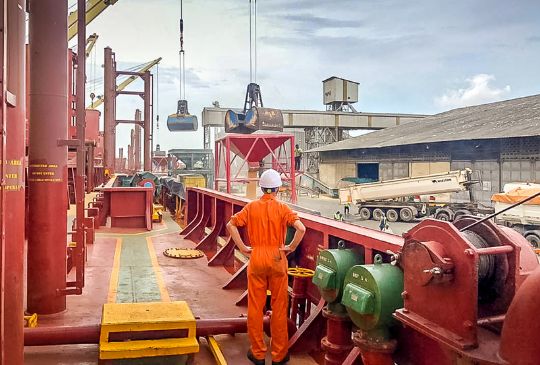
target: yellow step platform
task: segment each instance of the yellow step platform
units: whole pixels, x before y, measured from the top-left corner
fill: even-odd
[[[104,303],[101,329],[99,355],[101,360],[137,358],[174,355],[183,355],[199,352],[199,346],[196,336],[196,324],[195,319],[186,302],[182,301],[170,302],[130,303]],[[110,333],[128,333],[146,331],[164,331],[166,330],[182,330],[187,332],[187,336],[182,338],[173,338],[141,340],[141,339],[116,342],[109,341]]]
[[[154,222],[159,223],[163,220],[162,219],[164,208],[162,205],[154,204],[153,203],[153,207],[152,220]]]

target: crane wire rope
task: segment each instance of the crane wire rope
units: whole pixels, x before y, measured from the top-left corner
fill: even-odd
[[[249,0],[249,35],[250,65],[250,83],[257,82],[257,0]]]
[[[253,81],[253,70],[252,53],[253,55],[252,48],[252,0],[249,0],[249,42],[250,62],[250,83],[254,82]]]
[[[151,62],[154,62],[152,61],[144,63],[137,65],[133,66],[126,69],[123,71],[137,71],[144,67],[142,66],[146,66]],[[95,78],[90,80],[86,83],[93,83],[98,85],[102,85],[104,82],[104,78],[102,77],[97,77]],[[117,82],[121,83],[123,81],[132,76],[126,75],[121,75],[117,77]]]
[[[159,64],[157,64],[156,73],[156,84],[155,89],[156,87],[156,111],[157,109],[156,118],[156,129],[155,144],[158,145],[159,143],[159,115],[159,84],[160,86],[159,79]]]
[[[258,1],[254,0],[254,82],[257,83],[257,2]]]
[[[92,69],[92,75],[93,79],[92,88],[92,93],[94,96],[95,98],[96,94],[96,77],[97,71],[96,67],[97,61],[97,51],[94,46],[94,49],[92,50],[93,54],[92,57],[92,65],[91,63]],[[92,101],[93,103],[93,99],[92,97]]]
[[[180,0],[180,24],[179,22],[180,30],[180,40],[179,63],[179,100],[184,100],[186,95],[185,94],[185,53],[183,47],[184,40],[183,37],[183,0]]]

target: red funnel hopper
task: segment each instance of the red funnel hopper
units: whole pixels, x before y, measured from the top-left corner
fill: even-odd
[[[236,134],[230,134],[226,137],[230,139],[231,147],[231,151],[248,162],[259,162],[273,151],[290,139],[292,135],[275,134],[277,135],[259,134],[246,135]]]
[[[291,202],[296,203],[296,180],[294,150],[294,134],[234,134],[228,133],[223,138],[216,140],[215,151],[216,156],[214,186],[215,190],[233,193],[232,184],[238,191],[238,184],[248,184],[253,188],[253,183],[258,180],[258,175],[267,168],[273,168],[281,174],[284,185],[283,194],[288,196]],[[245,173],[246,164],[250,169],[246,178]],[[264,158],[271,155],[271,163]],[[232,163],[237,160],[237,164]]]

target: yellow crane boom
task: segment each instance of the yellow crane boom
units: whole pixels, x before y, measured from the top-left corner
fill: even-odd
[[[137,72],[142,73],[146,72],[159,63],[162,59],[161,57],[158,58],[149,62],[139,69]],[[118,85],[117,86],[117,92],[123,90],[137,78],[138,76],[132,75],[134,76],[129,76],[128,78]],[[92,103],[89,107],[89,109],[95,109],[101,105],[104,101],[102,96],[97,96],[97,100],[92,102]]]
[[[109,6],[114,4],[119,0],[88,0],[86,3],[86,24],[89,24]],[[72,39],[76,36],[77,32],[77,18],[78,10],[71,12],[68,16],[68,40]]]
[[[85,54],[86,54],[86,57],[90,57],[89,56],[97,41],[97,39],[100,37],[95,33],[93,33],[87,38]]]

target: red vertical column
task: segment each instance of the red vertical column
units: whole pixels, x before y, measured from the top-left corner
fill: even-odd
[[[94,170],[95,152],[95,146],[93,141],[87,144],[86,143],[87,149],[86,148],[87,168],[87,187],[86,192],[89,193],[93,191],[95,187],[95,174]]]
[[[0,100],[1,100],[0,127],[4,130],[6,126],[6,113],[7,103],[5,98],[6,92],[6,69],[7,63],[6,59],[7,41],[7,1],[0,0],[0,25],[2,32],[0,32],[0,60],[1,64],[0,73],[0,93],[1,91]],[[5,236],[6,217],[0,213],[0,364],[5,364],[5,341],[6,337],[5,328],[5,321],[6,317],[5,308]],[[5,134],[0,134],[0,158],[3,162],[5,155],[5,145],[6,141]],[[5,212],[5,189],[0,187],[0,208],[1,212]],[[0,176],[4,175],[5,164],[0,163]]]
[[[139,124],[135,124],[134,146],[133,144],[134,152],[135,163],[134,161],[135,167],[135,171],[140,171],[141,169],[141,127]],[[141,111],[138,109],[136,109],[135,116],[135,120],[140,122],[141,120],[142,122]]]
[[[3,313],[3,325],[5,329],[5,336],[2,340],[2,344],[5,349],[4,356],[0,361],[4,364],[23,364],[23,272],[24,250],[24,227],[25,205],[24,176],[26,95],[25,86],[25,38],[26,34],[25,21],[25,12],[26,4],[24,0],[8,1],[7,8],[7,65],[5,99],[6,103],[6,118],[3,128],[5,132],[5,153],[2,157],[4,168],[2,173],[4,196],[4,205],[2,209],[2,214],[5,220],[4,232],[5,236],[4,265],[4,289],[5,293]]]
[[[217,192],[219,189],[219,182],[218,180],[219,178],[221,158],[221,148],[222,148],[221,144],[217,141],[215,141],[215,153],[214,174],[214,188]]]
[[[144,83],[144,171],[152,172],[152,160],[151,139],[152,117],[151,102],[152,90],[151,79],[151,75],[149,71],[146,71],[143,77]]]
[[[77,59],[76,82],[76,137],[79,141],[79,145],[77,146],[75,187],[76,193],[76,238],[77,246],[75,252],[76,274],[76,292],[79,293],[84,285],[85,264],[86,256],[85,251],[86,247],[85,240],[85,204],[86,152],[86,148],[85,144],[86,138],[86,119],[85,96],[86,74],[86,26],[85,22],[86,8],[85,0],[78,0],[77,4],[78,16],[78,42]]]
[[[290,162],[291,190],[291,200],[292,204],[297,202],[296,189],[296,180],[295,159],[295,153],[294,155],[295,142],[294,137],[290,137]]]
[[[125,169],[124,162],[123,152],[123,148],[121,147],[120,146],[118,154],[116,170],[123,173]]]
[[[67,53],[67,63],[68,71],[67,75],[68,99],[67,107],[68,117],[67,124],[68,122],[68,139],[76,139],[76,109],[75,105],[76,99],[76,91],[75,87],[76,75],[76,69],[77,57],[74,51],[68,48]]]
[[[30,136],[28,178],[29,200],[28,273],[27,295],[28,311],[43,314],[57,313],[66,310],[66,299],[63,293],[66,286],[67,185],[67,147],[59,145],[59,140],[67,140],[67,61],[66,57],[67,41],[67,23],[68,5],[66,0],[30,0],[29,36],[30,50]]]
[[[132,144],[129,144],[127,147],[127,169],[129,172],[130,174],[133,170],[133,162],[132,164],[133,158],[133,151]],[[131,133],[131,140],[133,143],[133,139],[134,131],[132,128]]]
[[[103,156],[104,167],[110,171],[114,171],[115,165],[115,132],[116,128],[115,113],[116,91],[116,72],[114,62],[114,55],[110,47],[106,47],[104,51],[104,158]]]
[[[225,142],[226,143],[225,150],[225,160],[226,180],[226,191],[229,195],[231,192],[231,155],[230,142],[230,138],[226,137]]]

